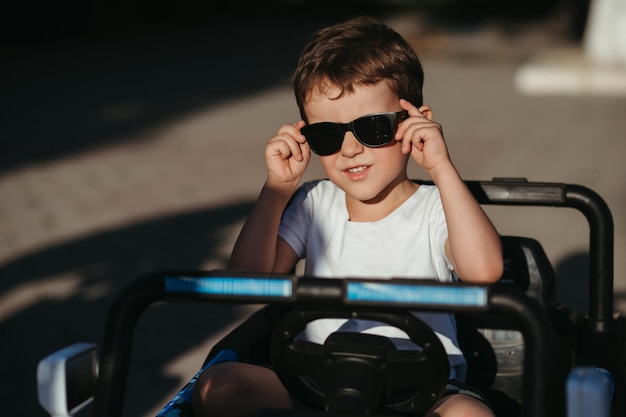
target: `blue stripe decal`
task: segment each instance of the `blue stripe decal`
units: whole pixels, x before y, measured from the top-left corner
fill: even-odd
[[[405,304],[411,304],[427,306],[454,306],[487,307],[487,289],[483,287],[470,287],[435,285],[431,286],[421,284],[417,285],[390,283],[350,282],[347,285],[346,301],[355,301]]]
[[[292,296],[292,283],[291,279],[250,278],[245,277],[223,277],[213,276],[209,277],[165,277],[165,292],[182,292],[213,295],[232,296],[248,296],[288,298]]]

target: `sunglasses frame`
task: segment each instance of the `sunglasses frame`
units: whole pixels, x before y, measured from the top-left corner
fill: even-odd
[[[326,122],[321,122],[308,125],[301,128],[301,133],[306,137],[310,147],[313,152],[320,156],[327,156],[338,152],[341,148],[346,133],[349,132],[353,133],[358,142],[367,147],[374,148],[382,147],[392,143],[394,139],[393,137],[397,128],[400,123],[409,117],[408,111],[403,110],[398,112],[384,112],[371,114],[362,116],[348,123]],[[387,142],[379,144],[369,144],[360,138],[354,127],[360,120],[371,118],[377,116],[382,116],[387,118],[393,125],[390,137]],[[336,127],[338,133],[341,129],[341,140],[338,141],[336,150],[330,152],[322,152],[313,145],[312,145],[307,136],[306,131],[321,125]]]

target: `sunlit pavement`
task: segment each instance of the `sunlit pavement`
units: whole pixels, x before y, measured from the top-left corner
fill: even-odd
[[[37,360],[60,347],[79,341],[99,343],[106,309],[113,295],[135,275],[162,268],[191,269],[223,267],[240,226],[264,180],[263,145],[283,123],[297,121],[298,115],[288,84],[260,85],[250,94],[225,95],[163,120],[157,119],[119,137],[104,138],[95,146],[9,167],[0,171],[0,328],[2,367],[0,398],[12,415],[43,416],[35,400],[35,368]],[[466,179],[489,179],[493,177],[525,177],[530,180],[576,183],[592,188],[605,198],[613,213],[615,225],[615,267],[616,307],[625,313],[626,271],[626,239],[624,179],[626,175],[624,133],[626,129],[626,97],[615,94],[548,94],[539,90],[530,95],[521,94],[514,83],[519,69],[535,57],[554,48],[577,48],[540,25],[529,27],[522,33],[507,33],[488,27],[461,32],[423,31],[419,17],[389,19],[421,53],[426,74],[425,101],[433,107],[435,119],[442,123],[454,163]],[[245,312],[233,308],[223,313],[212,306],[157,307],[140,324],[128,393],[127,415],[153,415],[196,370],[215,340]],[[583,217],[566,209],[487,209],[500,233],[535,237],[542,242],[558,273],[560,295],[578,308],[584,306],[584,287],[580,272],[586,263],[587,226]],[[101,107],[96,117],[113,124],[128,121],[148,110],[151,103],[139,97]],[[324,176],[315,161],[307,174],[307,179]],[[43,91],[64,79],[40,79]],[[161,64],[149,61],[132,71],[148,71]],[[412,177],[425,178],[417,167],[410,166]],[[192,74],[198,84],[210,74]]]

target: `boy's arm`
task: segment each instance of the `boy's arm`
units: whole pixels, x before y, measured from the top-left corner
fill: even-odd
[[[457,273],[464,281],[475,283],[491,283],[500,279],[503,269],[503,262],[500,238],[494,227],[463,181],[450,159],[440,125],[432,120],[432,110],[427,106],[416,107],[406,100],[400,100],[400,106],[409,112],[410,118],[401,123],[396,134],[396,140],[402,141],[403,152],[410,153],[412,157],[428,174],[437,186],[439,190],[448,229],[448,238],[445,243],[445,251]]]
[[[465,184],[453,165],[450,163],[445,166],[439,166],[437,172],[432,172],[432,178],[439,190],[448,229],[448,238],[445,243],[445,250],[457,273],[465,282],[480,283],[493,283],[501,277],[503,269],[503,261],[500,237],[492,224]]]
[[[291,271],[298,260],[297,255],[285,241],[278,237],[278,231],[282,214],[292,195],[295,191],[310,160],[311,152],[305,138],[299,131],[305,123],[301,121],[293,125],[283,125],[275,137],[270,140],[266,146],[265,153],[265,158],[268,171],[268,177],[261,191],[256,204],[245,223],[235,244],[229,263],[229,268],[258,272],[269,272],[286,273]]]
[[[256,204],[245,223],[239,235],[232,252],[229,264],[229,269],[234,269],[259,272],[270,272],[285,273],[290,272],[298,260],[297,255],[285,241],[278,237],[278,230],[282,213],[292,195],[275,189],[266,182],[260,194]]]

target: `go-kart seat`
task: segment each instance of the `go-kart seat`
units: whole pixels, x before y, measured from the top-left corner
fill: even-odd
[[[484,390],[492,402],[497,415],[512,416],[518,415],[522,398],[522,386],[524,355],[524,341],[521,333],[511,328],[504,318],[489,316],[457,316],[459,342],[468,362],[467,382]],[[557,356],[559,363],[555,363],[554,377],[563,379],[573,364],[577,341],[576,316],[566,306],[559,303],[556,296],[556,277],[555,272],[540,243],[532,238],[513,236],[501,236],[505,266],[503,275],[495,285],[502,286],[513,286],[522,290],[531,298],[537,301],[546,308],[556,330]],[[560,388],[553,395],[565,395]]]

